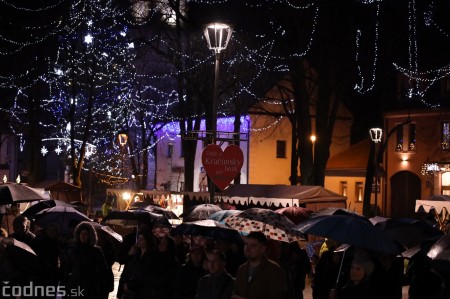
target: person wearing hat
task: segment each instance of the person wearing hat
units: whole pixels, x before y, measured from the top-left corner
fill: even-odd
[[[352,261],[350,271],[350,278],[348,282],[338,292],[337,298],[342,299],[379,299],[377,296],[375,291],[370,282],[370,277],[373,272],[375,266],[373,262],[370,257],[364,254],[355,255]]]

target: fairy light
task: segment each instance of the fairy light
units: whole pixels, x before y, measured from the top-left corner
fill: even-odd
[[[360,56],[359,49],[360,51],[360,41],[362,32],[359,28],[357,31],[355,40],[356,46],[356,50],[355,59],[360,80],[360,82],[356,84],[354,89],[359,93],[363,94],[373,89],[375,85],[376,73],[378,53],[379,20],[380,4],[377,4],[376,10],[376,14],[375,29],[374,27],[375,34],[373,52],[372,74],[366,88],[363,73],[361,69],[361,65],[359,60]],[[376,1],[371,1],[371,3],[363,3],[366,4],[370,4]]]

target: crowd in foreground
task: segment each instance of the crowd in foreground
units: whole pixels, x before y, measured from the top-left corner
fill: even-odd
[[[409,299],[439,299],[450,298],[448,288],[450,273],[448,265],[440,272],[421,250],[409,260],[409,266],[406,272],[403,258],[396,256],[387,256],[352,247],[342,249],[333,240],[328,240],[318,247],[311,258],[297,242],[287,243],[270,240],[261,232],[255,231],[246,236],[242,244],[235,244],[228,241],[197,238],[189,243],[180,235],[156,237],[150,227],[144,225],[124,236],[121,248],[115,248],[109,240],[98,236],[93,223],[85,222],[74,224],[72,233],[61,235],[59,225],[53,224],[34,232],[30,232],[30,222],[24,217],[16,217],[13,224],[13,230],[9,236],[7,231],[2,230],[0,253],[0,275],[2,298],[85,298],[106,299],[114,289],[113,264],[118,261],[123,267],[116,296],[120,299],[136,299],[141,298],[166,299],[302,299],[306,275],[313,276],[313,299],[402,299],[402,285],[409,284]],[[12,239],[28,244],[36,253],[35,257],[16,250]]]

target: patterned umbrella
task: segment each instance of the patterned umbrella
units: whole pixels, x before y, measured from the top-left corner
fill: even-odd
[[[214,220],[220,222],[224,222],[225,219],[233,215],[235,215],[243,211],[239,210],[223,210],[214,213],[209,216],[209,219]]]
[[[303,221],[309,218],[313,211],[302,207],[294,206],[290,206],[292,207],[287,207],[275,210],[275,212],[281,214],[285,216],[289,219],[295,224],[298,224]]]
[[[270,239],[276,240],[289,243],[300,240],[304,240],[302,233],[293,229],[295,224],[286,217],[269,209],[257,208],[251,208],[229,217],[224,220],[226,224],[242,233],[249,233],[252,231],[261,231]]]

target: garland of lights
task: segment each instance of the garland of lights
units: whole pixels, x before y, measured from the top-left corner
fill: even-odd
[[[12,46],[12,50],[0,50],[0,55],[11,55],[56,36],[60,36],[60,44],[56,57],[48,60],[48,72],[32,77],[39,71],[32,68],[16,76],[0,76],[0,87],[17,89],[12,109],[2,111],[8,112],[14,124],[27,125],[25,104],[35,86],[43,82],[49,85],[49,96],[43,100],[43,109],[51,116],[40,124],[48,134],[43,140],[42,155],[52,151],[59,155],[71,149],[70,134],[84,131],[83,114],[87,109],[89,100],[86,83],[79,84],[80,92],[73,92],[74,85],[84,81],[72,78],[86,79],[87,74],[93,74],[98,82],[92,86],[95,98],[92,113],[94,120],[85,150],[89,161],[99,172],[105,170],[110,172],[112,178],[118,178],[120,173],[117,156],[121,154],[121,148],[112,142],[117,133],[126,128],[131,131],[136,143],[132,152],[126,152],[128,158],[144,154],[151,155],[155,146],[164,139],[174,140],[179,134],[179,122],[185,120],[170,113],[178,102],[178,95],[174,88],[160,83],[181,76],[186,76],[209,67],[215,59],[212,53],[194,55],[172,45],[168,39],[158,39],[161,47],[183,62],[183,68],[178,69],[172,65],[164,68],[164,73],[149,67],[138,73],[135,66],[135,53],[144,46],[132,42],[127,26],[144,26],[163,14],[167,21],[173,16],[173,9],[164,1],[156,7],[150,7],[146,1],[134,1],[132,9],[139,13],[145,13],[145,18],[125,19],[122,11],[112,6],[112,1],[78,1],[70,2],[72,13],[69,23],[77,26],[61,25],[54,20],[45,25],[20,28],[29,33],[29,40],[21,41],[0,34],[0,41]],[[231,79],[236,66],[248,64],[255,66],[247,82],[240,80],[239,84],[219,105],[219,115],[225,116],[234,101],[246,96],[256,100],[261,97],[254,91],[258,80],[267,72],[283,73],[289,71],[285,60],[294,57],[303,57],[310,52],[316,31],[319,13],[319,1],[266,0],[258,2],[243,0],[248,9],[270,4],[284,5],[293,10],[312,10],[313,16],[309,31],[309,38],[304,49],[299,49],[288,57],[276,56],[273,52],[277,38],[285,34],[284,27],[272,22],[272,33],[254,36],[257,45],[252,49],[233,35],[232,42],[236,49],[229,59],[223,61],[224,70]],[[416,3],[412,0],[409,4],[409,69],[403,68],[394,63],[395,68],[410,79],[411,87],[409,95],[423,96],[432,84],[450,73],[450,66],[424,72],[419,71],[418,57]],[[363,75],[360,50],[361,30],[356,31],[356,61],[359,80],[354,89],[361,94],[370,91],[374,88],[378,57],[379,16],[381,0],[358,0],[360,4],[369,5],[376,4],[376,16],[372,71],[370,79]],[[16,5],[13,1],[0,0],[4,4],[11,8],[32,13],[47,11],[66,4],[68,0],[61,0],[53,4],[32,9]],[[426,25],[436,27],[445,37],[449,36],[433,20],[434,1],[424,16]],[[144,137],[137,132],[142,128],[157,131],[158,136],[148,144],[143,144]],[[270,124],[260,128],[241,127],[242,131],[259,132],[275,127],[284,117],[280,117]],[[72,128],[67,129],[68,122],[67,115],[71,109],[75,109],[77,118]],[[191,0],[191,2],[209,5],[228,4],[228,0],[215,1],[209,0]],[[20,137],[20,148],[25,147],[25,139],[14,125],[10,128]],[[228,125],[232,118],[220,117],[218,128]],[[81,136],[76,135],[75,145],[80,150]],[[88,67],[83,67],[84,58],[93,63]],[[205,118],[205,112],[198,112],[194,117]],[[158,123],[167,122],[158,132]],[[421,89],[418,82],[426,82]],[[150,35],[149,40],[158,38]],[[83,34],[77,35],[79,29]],[[77,47],[71,47],[77,42]],[[241,28],[240,33],[245,34]]]
[[[362,73],[361,66],[359,62],[359,58],[360,40],[362,34],[361,30],[357,30],[356,39],[355,37],[356,47],[356,53],[355,57],[359,78],[360,76],[360,83],[355,85],[355,89],[358,93],[363,94],[367,92],[372,90],[375,86],[376,72],[378,53],[378,40],[379,34],[378,30],[379,26],[379,20],[380,4],[377,4],[376,11],[375,35],[374,43],[373,66],[372,75],[370,79],[369,86],[365,87],[364,75]]]

